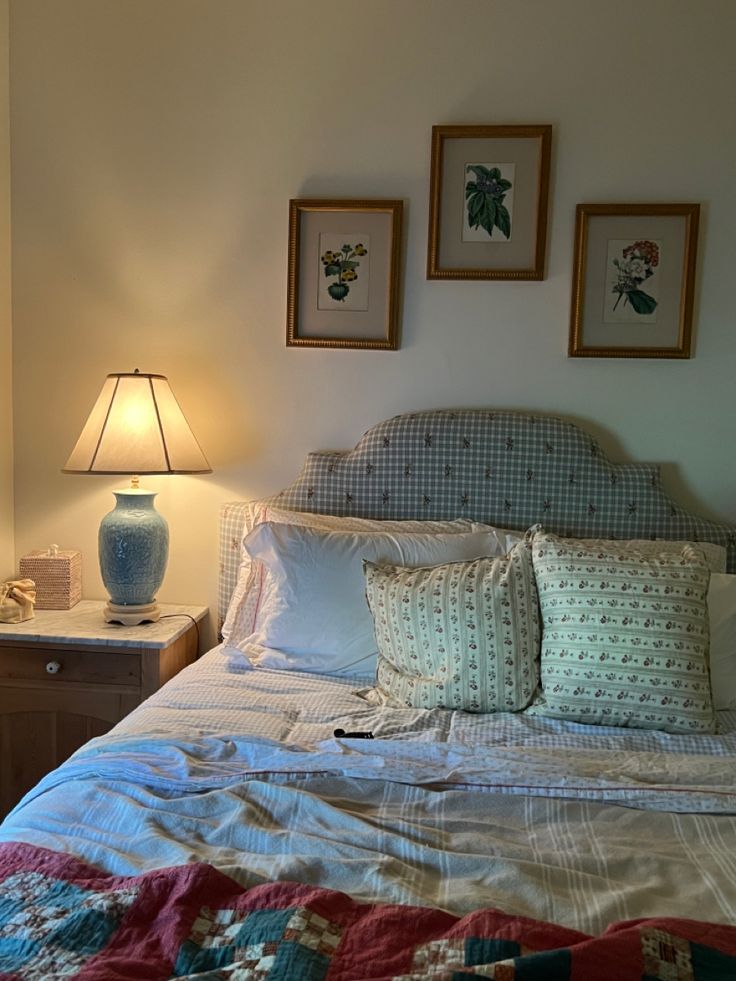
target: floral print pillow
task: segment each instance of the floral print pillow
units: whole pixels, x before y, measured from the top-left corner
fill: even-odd
[[[537,661],[540,637],[537,593],[534,579],[530,542],[519,543],[504,557],[450,563],[430,568],[412,568],[364,562],[367,599],[373,617],[378,648],[377,687],[387,704],[420,708],[444,708],[480,712],[520,711],[529,705],[537,687]]]
[[[671,546],[658,552],[649,544],[640,550],[627,543],[565,539],[543,531],[533,535],[533,559],[542,616],[541,692],[528,712],[583,723],[655,729],[676,733],[710,733],[715,729],[708,665],[709,628],[706,600],[710,573],[702,549],[688,544],[673,553]]]

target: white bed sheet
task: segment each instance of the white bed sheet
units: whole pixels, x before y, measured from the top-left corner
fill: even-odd
[[[105,736],[91,742],[25,798],[0,828],[0,840],[19,840],[70,852],[112,873],[125,874],[188,861],[208,861],[245,885],[269,879],[294,879],[344,890],[359,899],[425,904],[460,914],[489,905],[596,933],[615,920],[654,915],[677,915],[720,922],[736,922],[736,713],[720,713],[721,736],[687,736],[586,726],[518,715],[480,716],[436,710],[396,710],[374,705],[356,693],[356,680],[244,668],[244,660],[218,647],[174,679]],[[375,740],[334,739],[334,728],[374,731]]]

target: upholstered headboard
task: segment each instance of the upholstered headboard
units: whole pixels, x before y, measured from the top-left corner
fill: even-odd
[[[298,479],[270,500],[292,510],[388,519],[449,519],[461,516],[503,527],[521,529],[540,521],[547,530],[575,537],[684,539],[715,542],[728,548],[728,572],[736,572],[736,526],[707,520],[677,505],[661,488],[658,466],[647,464],[614,464],[607,459],[594,438],[573,424],[555,417],[508,411],[466,410],[433,410],[396,416],[369,429],[352,450],[310,452]],[[236,501],[222,506],[220,607],[222,618],[236,581],[245,504]]]

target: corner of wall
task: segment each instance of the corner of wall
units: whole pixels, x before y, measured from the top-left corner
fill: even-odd
[[[13,430],[12,309],[11,300],[11,242],[10,177],[9,40],[9,0],[0,0],[0,580],[15,573]]]

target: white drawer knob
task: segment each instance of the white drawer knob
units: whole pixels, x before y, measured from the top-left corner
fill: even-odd
[[[61,669],[62,665],[57,661],[51,661],[46,664],[46,672],[53,675],[58,673]]]

